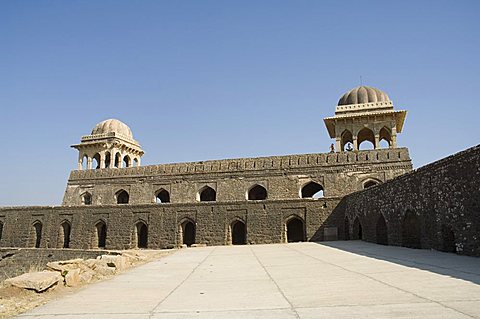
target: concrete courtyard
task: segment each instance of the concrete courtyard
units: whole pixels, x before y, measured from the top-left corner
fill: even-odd
[[[480,258],[466,257],[432,251],[384,246],[357,241],[340,242],[238,246],[226,246],[183,249],[174,254],[134,269],[109,280],[91,285],[20,316],[20,318],[130,318],[134,319],[157,318],[354,318],[480,318]]]

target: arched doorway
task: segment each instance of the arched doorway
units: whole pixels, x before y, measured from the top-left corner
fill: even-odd
[[[34,229],[35,240],[34,245],[35,248],[40,248],[42,235],[42,223],[38,221],[39,222],[34,223],[33,227]]]
[[[451,226],[450,226],[443,224],[441,228],[442,236],[442,251],[447,252],[456,253],[455,235]]]
[[[105,248],[106,246],[106,242],[107,230],[106,225],[102,220],[95,225],[97,242],[97,247],[100,248]]]
[[[324,194],[323,193],[323,186],[315,182],[311,181],[304,185],[301,190],[301,197],[304,198],[322,198]]]
[[[419,221],[417,215],[413,212],[407,209],[402,225],[402,246],[410,248],[421,248],[421,230]]]
[[[344,223],[344,239],[346,240],[350,240],[350,223],[348,218],[346,215]]]
[[[263,200],[267,199],[267,190],[262,186],[257,184],[250,189],[248,193],[248,200]]]
[[[59,248],[69,248],[70,246],[70,242],[71,226],[69,222],[67,221],[65,221],[61,224],[60,229],[60,237],[62,241],[61,245],[59,245]]]
[[[116,194],[116,198],[117,204],[128,204],[129,202],[129,195],[127,191],[123,190],[119,190]]]
[[[297,217],[293,217],[286,223],[287,237],[287,242],[301,242],[305,240],[304,229],[304,225],[303,221],[299,218]]]
[[[235,245],[242,245],[246,244],[246,228],[245,224],[241,221],[237,220],[239,221],[235,221],[232,225],[232,244]]]
[[[139,221],[136,225],[137,244],[137,248],[147,248],[148,246],[148,229],[147,225],[143,222]]]
[[[212,188],[208,186],[205,186],[199,191],[198,200],[202,202],[207,201],[216,201],[216,191]]]
[[[384,217],[383,214],[380,214],[376,225],[376,238],[377,244],[388,245],[388,231],[386,222]]]
[[[354,221],[353,228],[353,239],[358,240],[363,240],[363,231],[361,223],[358,217],[356,217]]]
[[[191,221],[187,221],[182,224],[183,240],[183,244],[190,246],[195,243],[195,226],[193,222]]]

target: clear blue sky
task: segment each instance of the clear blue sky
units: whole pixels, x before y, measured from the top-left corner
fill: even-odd
[[[91,131],[95,124],[107,118],[117,118],[128,124],[145,151],[143,165],[173,162],[302,153],[327,152],[330,142],[322,118],[333,115],[336,103],[343,93],[358,85],[362,75],[364,84],[377,87],[387,92],[397,108],[409,110],[403,134],[399,135],[399,145],[409,147],[415,168],[479,143],[480,43],[480,1],[141,1],[3,1],[0,6],[0,130],[3,145],[0,166],[0,205],[60,205],[69,172],[76,168],[77,152],[69,147]]]

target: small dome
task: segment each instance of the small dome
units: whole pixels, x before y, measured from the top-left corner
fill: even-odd
[[[113,132],[116,133],[120,134],[128,138],[133,140],[133,135],[131,129],[124,123],[118,120],[114,119],[108,119],[97,124],[92,131],[92,135],[111,133]]]
[[[388,95],[384,92],[376,88],[364,86],[359,86],[349,91],[343,95],[340,99],[338,103],[339,107],[340,105],[361,104],[366,103],[385,102],[390,101]]]

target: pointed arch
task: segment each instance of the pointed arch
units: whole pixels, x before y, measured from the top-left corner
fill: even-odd
[[[139,164],[140,162],[138,158],[134,158],[133,162],[133,166],[135,167],[139,167],[140,165]]]
[[[105,154],[105,168],[110,168],[111,162],[111,153],[108,151],[106,151]]]
[[[388,229],[386,221],[383,214],[380,213],[376,224],[376,240],[377,244],[386,245],[388,245]]]
[[[366,127],[364,127],[358,132],[357,137],[358,149],[361,150],[374,149],[376,148],[375,141],[375,136],[372,130]],[[364,143],[366,142],[371,142],[369,143]]]
[[[286,236],[287,242],[301,242],[305,241],[305,224],[302,218],[298,216],[294,215],[292,216],[286,220],[285,224]]]
[[[390,148],[392,144],[392,135],[390,129],[385,126],[381,128],[379,132],[379,142],[382,144],[378,146],[379,149],[381,145],[382,147],[383,148]],[[386,145],[382,145],[384,141]]]
[[[105,221],[104,220],[100,220],[95,223],[94,230],[95,234],[94,238],[95,238],[94,246],[98,247],[99,248],[105,248],[106,246],[107,232],[107,225]]]
[[[59,230],[59,239],[57,247],[60,248],[70,248],[71,227],[71,223],[67,220],[64,220],[60,225]]]
[[[84,170],[88,169],[88,156],[85,154],[84,154],[81,159],[81,164],[82,170]]]
[[[231,225],[232,244],[235,245],[243,245],[247,243],[247,231],[246,226],[243,220],[242,220],[238,218],[232,222]]]
[[[42,222],[37,220],[37,221],[34,222],[32,226],[33,227],[34,241],[34,247],[36,248],[40,248],[42,239],[42,234],[43,226]]]
[[[342,132],[341,137],[341,149],[342,151],[346,151],[346,145],[349,143],[353,144],[353,136],[351,131],[347,129],[346,129]]]
[[[161,188],[155,192],[155,202],[158,203],[170,203],[170,195],[168,191],[163,188]]]
[[[90,192],[87,191],[85,192],[81,195],[81,201],[83,205],[91,205],[92,203],[92,194],[91,196]]]
[[[402,224],[402,246],[410,248],[421,248],[421,231],[420,222],[418,217],[416,213],[411,210],[407,210],[404,217]]]
[[[125,155],[123,158],[123,167],[126,168],[131,167],[131,163],[132,163],[131,159],[129,155]]]
[[[136,248],[148,248],[148,227],[145,221],[139,220],[135,225]]]
[[[115,154],[114,161],[114,166],[115,168],[119,168],[120,166],[120,162],[121,164],[122,158],[120,152],[118,152]]]
[[[198,191],[197,195],[197,199],[202,202],[207,201],[216,201],[216,191],[212,188],[207,185],[205,185]]]
[[[321,198],[324,196],[323,191],[324,193],[324,189],[322,185],[313,181],[309,181],[302,187],[300,192],[301,198]]]
[[[115,195],[116,203],[119,204],[128,204],[129,202],[129,195],[127,191],[123,189],[118,190]]]
[[[266,200],[267,198],[267,192],[266,188],[259,184],[256,184],[251,187],[250,188],[247,193],[247,199],[250,200]]]
[[[361,222],[359,218],[360,217],[356,217],[354,221],[353,228],[353,239],[356,240],[363,240],[363,230]]]
[[[180,223],[179,228],[180,235],[182,242],[182,244],[189,246],[193,244],[195,244],[196,238],[196,224],[192,219],[188,218],[184,218]]]
[[[92,161],[92,168],[95,169],[100,169],[100,160],[101,158],[99,153],[97,153],[93,156]]]
[[[372,178],[366,178],[362,183],[363,189],[364,189],[380,184],[381,182],[380,180]]]

